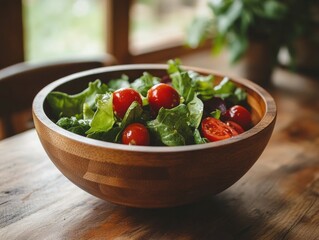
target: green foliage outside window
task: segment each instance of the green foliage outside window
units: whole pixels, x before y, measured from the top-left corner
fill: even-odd
[[[294,53],[293,43],[296,39],[302,36],[309,38],[314,37],[313,33],[319,22],[318,18],[319,12],[314,12],[319,9],[317,0],[266,0],[262,1],[258,0],[208,0],[208,6],[212,13],[211,17],[197,17],[190,26],[187,41],[188,45],[195,48],[208,38],[213,36],[213,52],[218,53],[223,47],[227,47],[230,52],[232,62],[238,61],[245,53],[249,45],[249,41],[265,41],[271,46],[272,56],[275,62],[278,52],[281,47],[287,47],[292,57]]]

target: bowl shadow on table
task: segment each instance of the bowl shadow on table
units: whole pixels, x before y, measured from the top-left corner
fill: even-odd
[[[226,193],[218,195],[204,198],[194,203],[178,207],[153,209],[146,209],[126,207],[111,204],[114,207],[110,211],[110,204],[97,199],[96,204],[89,217],[80,222],[71,232],[84,231],[80,234],[85,238],[101,238],[114,239],[118,238],[129,239],[221,239],[225,240],[230,239],[256,239],[256,234],[254,229],[261,225],[265,229],[271,230],[275,226],[265,226],[264,216],[256,208],[253,212],[249,212],[241,205],[245,205],[238,198]],[[98,218],[101,222],[98,227],[82,230],[80,226],[88,226]],[[278,202],[273,202],[273,204],[283,204]]]
[[[218,197],[207,197],[192,204],[173,208],[163,209],[144,210],[142,209],[125,209],[125,212],[129,215],[134,218],[134,222],[138,222],[142,225],[146,224],[147,228],[156,229],[156,233],[146,237],[155,238],[159,238],[164,236],[171,239],[176,238],[188,237],[191,239],[232,239],[242,231],[241,223],[245,217],[244,222],[250,222],[254,220],[249,218],[247,214],[239,209],[229,205],[228,201],[224,201],[223,197]]]

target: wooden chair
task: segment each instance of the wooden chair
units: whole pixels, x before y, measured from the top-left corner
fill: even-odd
[[[64,76],[77,72],[104,66],[113,65],[116,63],[115,59],[110,55],[105,55],[104,57],[97,59],[89,59],[67,60],[52,62],[39,63],[39,64],[25,62],[16,64],[0,70],[0,139],[8,137],[29,129],[33,127],[31,108],[33,99],[38,92],[45,86],[51,82]]]

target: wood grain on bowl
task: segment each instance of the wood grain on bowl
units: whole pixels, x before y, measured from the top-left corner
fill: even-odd
[[[83,137],[69,132],[57,126],[50,119],[50,110],[45,104],[45,99],[48,93],[54,90],[64,91],[70,93],[77,92],[90,81],[100,79],[105,82],[125,74],[134,79],[142,75],[145,70],[157,76],[165,76],[167,65],[125,65],[86,71],[63,78],[49,85],[40,92],[34,100],[33,113],[36,129],[42,144],[51,160],[63,174],[75,184],[86,191],[102,199],[123,205],[148,208],[176,206],[192,202],[210,194],[216,194],[224,190],[233,184],[247,172],[259,157],[265,148],[272,133],[276,117],[276,107],[273,99],[265,90],[249,81],[244,79],[230,78],[237,84],[243,87],[248,92],[248,102],[251,107],[255,126],[239,136],[223,141],[204,144],[174,147],[151,147],[133,146],[104,142]],[[203,74],[214,74],[220,80],[224,75],[206,70],[192,68]]]

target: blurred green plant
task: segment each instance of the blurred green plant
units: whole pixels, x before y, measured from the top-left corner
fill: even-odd
[[[208,6],[212,13],[210,17],[196,17],[189,28],[187,41],[187,45],[193,48],[196,48],[209,38],[213,37],[213,45],[212,49],[214,53],[219,53],[222,48],[226,47],[229,49],[231,62],[235,62],[243,57],[249,46],[250,41],[266,42],[270,47],[271,54],[273,61],[276,61],[279,49],[283,47],[287,48],[291,56],[294,56],[294,49],[293,45],[295,40],[302,36],[312,37],[316,25],[318,28],[318,12],[313,11],[318,8],[318,0],[266,0],[262,1],[258,0],[208,0]]]

